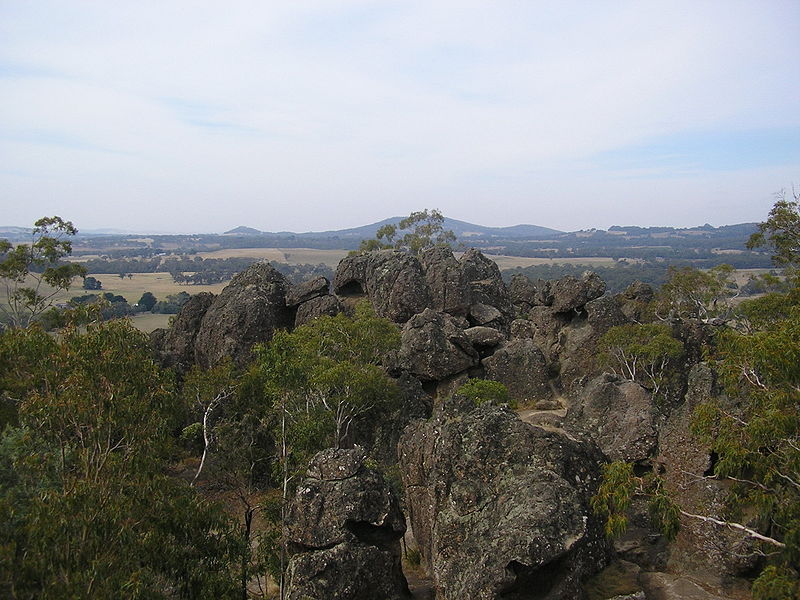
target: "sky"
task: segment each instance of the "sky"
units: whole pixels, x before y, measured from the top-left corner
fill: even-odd
[[[615,225],[672,226],[720,225],[765,220],[777,190],[800,186],[800,4],[797,0],[641,1],[363,1],[359,0],[161,1],[114,2],[0,0],[0,225],[27,226],[41,216],[58,214],[82,229],[114,228],[142,232],[222,232],[242,224],[266,231],[317,231],[358,226],[427,208],[439,208],[446,216],[491,227],[528,223],[569,231]]]

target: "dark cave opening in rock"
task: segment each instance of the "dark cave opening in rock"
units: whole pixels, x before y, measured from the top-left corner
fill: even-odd
[[[344,297],[355,297],[364,296],[365,294],[361,283],[355,280],[352,280],[342,286],[338,290],[338,295]]]
[[[536,568],[512,560],[506,567],[507,571],[513,574],[515,578],[513,582],[500,591],[497,597],[509,600],[538,600],[548,597],[554,586],[565,579],[571,557],[571,553]]]

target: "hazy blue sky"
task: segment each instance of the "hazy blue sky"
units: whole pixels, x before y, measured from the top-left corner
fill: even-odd
[[[264,230],[308,231],[356,226],[427,207],[441,209],[447,216],[488,225],[529,223],[570,230],[619,224],[690,226],[764,220],[777,189],[800,183],[800,4],[797,0],[596,2],[352,0],[221,2],[0,0],[0,225],[27,225],[40,216],[53,214],[72,219],[79,228],[115,227],[132,230],[223,231],[243,223]]]

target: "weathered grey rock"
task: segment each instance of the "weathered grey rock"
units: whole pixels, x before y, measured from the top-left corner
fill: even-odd
[[[515,317],[515,312],[509,296],[508,290],[502,279],[498,266],[494,262],[487,258],[478,250],[471,248],[465,252],[459,260],[465,277],[470,285],[472,301],[473,305],[482,304],[493,307],[501,313],[502,317],[498,322],[493,322],[491,325],[504,331]],[[490,325],[489,321],[480,323],[471,320],[472,324],[483,325]]]
[[[202,292],[191,297],[183,306],[175,318],[170,328],[165,330],[163,334],[156,334],[151,336],[159,361],[164,368],[174,368],[178,373],[182,374],[188,371],[194,363],[195,342],[202,320],[214,299],[214,294]]]
[[[475,303],[470,307],[469,314],[469,318],[470,322],[478,326],[502,326],[503,322],[503,315],[500,310],[492,306],[481,303]]]
[[[395,465],[397,461],[397,444],[403,430],[408,424],[417,419],[426,419],[431,416],[433,405],[432,398],[424,390],[419,380],[407,373],[401,373],[395,380],[400,392],[399,401],[388,414],[382,415],[380,419],[368,419],[367,422],[358,421],[353,425],[354,433],[353,437],[356,443],[368,449],[370,457],[384,465]]]
[[[723,481],[704,477],[713,474],[712,450],[690,432],[695,408],[704,401],[715,399],[732,415],[737,416],[738,407],[719,392],[713,370],[705,363],[699,363],[690,370],[684,404],[673,410],[659,431],[659,454],[657,461],[668,491],[680,498],[681,508],[689,512],[721,519],[725,518],[728,489]],[[741,575],[751,570],[758,561],[752,547],[752,542],[735,531],[693,519],[683,519],[677,536],[672,545],[668,564],[671,571],[680,573],[711,572],[720,575]]]
[[[430,292],[419,262],[415,257],[401,251],[385,250],[347,257],[341,261],[337,269],[333,284],[335,293],[340,296],[367,296],[375,309],[377,314],[398,323],[404,323],[412,316],[431,306]]]
[[[535,334],[536,329],[532,321],[525,319],[516,319],[511,324],[511,339],[533,339]]]
[[[305,479],[301,482],[289,507],[287,534],[293,556],[289,562],[287,598],[301,600],[305,598],[324,599],[332,598],[366,600],[376,598],[394,599],[409,598],[410,594],[400,564],[400,539],[405,531],[405,520],[394,492],[379,473],[364,466],[366,454],[359,448],[352,450],[325,449],[312,459]]]
[[[270,340],[276,329],[287,328],[293,324],[292,311],[286,307],[285,299],[289,285],[284,276],[267,263],[256,263],[234,277],[231,281],[215,299],[204,315],[195,342],[195,360],[201,367],[208,368],[229,357],[239,366],[246,364],[252,357],[251,351],[253,344]]]
[[[641,573],[640,578],[648,599],[659,600],[731,600],[727,594],[719,595],[707,590],[708,585],[702,585],[688,577],[680,575],[665,573]]]
[[[593,440],[611,461],[644,462],[651,458],[656,448],[658,437],[656,427],[657,415],[651,394],[637,383],[630,381],[621,381],[611,375],[603,375],[590,381],[578,398],[569,408],[564,423],[564,428],[578,437]]]
[[[552,308],[557,312],[566,312],[582,308],[588,302],[602,296],[605,291],[605,282],[595,273],[590,271],[583,274],[580,280],[570,275],[550,282],[549,291],[552,295]]]
[[[560,350],[559,339],[559,335],[561,331],[569,322],[569,318],[562,314],[556,312],[552,307],[544,306],[534,306],[529,313],[529,321],[533,327],[533,339],[538,347],[542,350],[548,362],[553,363],[557,361]]]
[[[459,328],[458,321],[446,313],[439,312],[426,308],[423,312],[414,316],[404,325],[401,336],[401,348],[398,359],[402,368],[423,380],[440,380],[468,369],[478,363],[479,357],[463,330]]]
[[[449,248],[443,247],[434,247],[423,252],[420,257],[422,268],[431,294],[432,308],[453,315],[464,316],[468,313],[471,302],[471,297],[469,283],[461,266]]]
[[[518,273],[512,276],[509,286],[508,285],[510,299],[516,310],[518,315],[527,315],[531,308],[539,303],[539,291],[534,283],[527,276]]]
[[[608,545],[588,502],[598,483],[600,454],[589,446],[523,422],[507,408],[485,405],[476,408],[469,401],[456,397],[437,406],[431,421],[414,423],[405,430],[399,446],[401,468],[413,530],[440,600],[514,598],[533,593],[542,600],[579,598],[581,581],[604,566],[609,554]]]
[[[569,325],[560,330],[558,336],[558,351],[559,369],[562,389],[572,399],[581,393],[583,384],[592,378],[602,374],[606,367],[598,358],[600,353],[598,344],[601,338],[610,328],[630,322],[622,312],[614,298],[603,297],[586,303],[582,314],[573,318]]]
[[[482,363],[486,371],[486,378],[503,383],[508,389],[510,396],[522,404],[541,401],[548,401],[552,399],[553,395],[548,374],[547,364],[541,350],[529,339],[514,339],[499,349],[491,356],[484,359]]]
[[[334,293],[340,296],[346,297],[353,296],[359,297],[367,295],[366,284],[367,273],[369,268],[370,253],[357,254],[343,258],[337,266],[332,285]]]
[[[344,307],[341,301],[334,296],[320,296],[304,302],[298,306],[295,318],[295,325],[296,327],[307,323],[321,316],[334,316],[344,311]]]
[[[330,283],[327,278],[320,276],[313,279],[291,287],[288,292],[286,298],[286,305],[290,307],[297,306],[314,298],[327,295],[330,287]]]
[[[586,321],[593,328],[595,332],[603,334],[613,327],[617,326],[630,322],[629,318],[624,314],[620,308],[619,304],[613,297],[603,296],[603,297],[587,302],[584,307],[586,314]]]
[[[472,345],[476,347],[495,347],[501,344],[505,341],[505,336],[499,330],[490,327],[476,326],[464,330],[464,333],[467,337]]]
[[[653,320],[652,311],[649,307],[655,296],[653,288],[648,284],[638,281],[633,281],[622,294],[617,295],[617,299],[621,310],[630,321],[639,322],[645,322]]]
[[[399,558],[370,545],[356,544],[345,542],[328,549],[324,549],[298,554],[292,557],[288,564],[286,600],[406,600],[412,597],[399,565]]]

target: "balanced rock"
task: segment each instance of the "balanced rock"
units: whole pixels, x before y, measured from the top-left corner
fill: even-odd
[[[252,346],[256,343],[269,341],[277,329],[290,327],[293,323],[293,314],[286,306],[286,294],[290,286],[284,276],[267,263],[256,263],[234,277],[210,306],[203,317],[195,342],[195,360],[200,366],[207,368],[215,365],[229,356],[240,367],[252,357]]]
[[[398,450],[413,530],[440,600],[457,600],[535,597],[548,600],[581,598],[581,581],[603,567],[610,552],[599,521],[588,503],[598,484],[601,455],[592,446],[574,441],[562,435],[524,423],[509,409],[485,404],[477,407],[469,401],[457,396],[438,405],[431,420],[414,422],[404,431]]]
[[[292,555],[287,572],[287,598],[291,600],[315,599],[368,600],[397,600],[411,597],[401,566],[400,540],[405,532],[405,519],[400,509],[398,500],[391,488],[378,472],[365,466],[366,455],[360,448],[352,450],[325,449],[312,459],[305,478],[298,486],[295,497],[289,506],[287,534]]]

